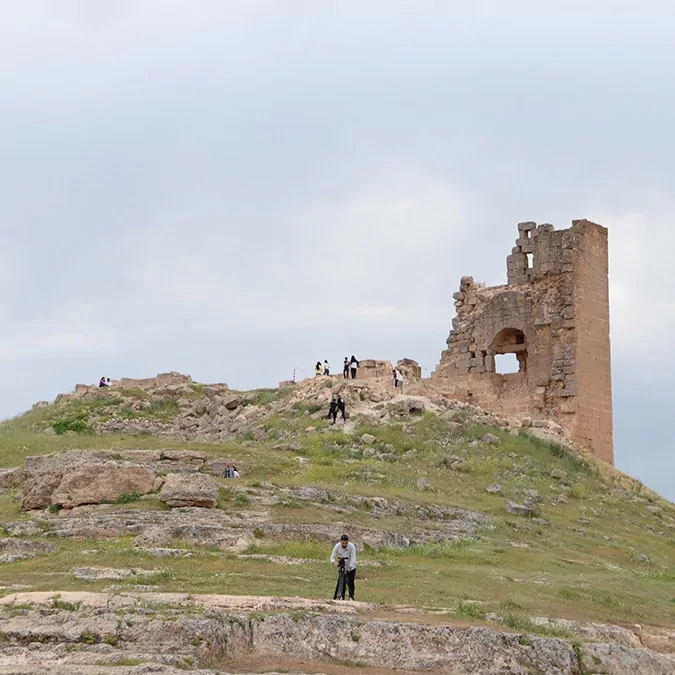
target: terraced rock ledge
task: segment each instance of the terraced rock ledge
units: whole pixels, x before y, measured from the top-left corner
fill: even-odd
[[[658,653],[642,646],[651,637],[617,627],[568,625],[575,639],[543,637],[484,627],[468,627],[444,620],[443,614],[402,607],[286,598],[155,593],[144,594],[58,593],[19,593],[0,599],[0,672],[42,673],[47,672],[80,673],[82,667],[115,667],[115,672],[173,672],[149,667],[159,665],[181,669],[207,667],[213,672],[225,672],[228,662],[301,663],[315,673],[321,664],[379,668],[408,672],[437,672],[528,675],[538,672],[553,675],[587,675],[591,673],[659,675],[675,673],[675,655]],[[145,671],[132,668],[145,664]]]

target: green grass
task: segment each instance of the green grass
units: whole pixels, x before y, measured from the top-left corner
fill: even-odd
[[[218,507],[243,513],[255,503],[255,490],[268,481],[281,487],[311,485],[328,489],[331,502],[339,503],[342,495],[371,497],[379,496],[409,504],[433,504],[485,512],[493,518],[494,527],[482,530],[477,539],[399,549],[364,550],[358,561],[379,563],[375,566],[360,565],[357,577],[357,598],[368,601],[445,609],[455,617],[480,623],[490,611],[503,615],[507,629],[529,635],[547,634],[528,617],[544,616],[672,627],[675,623],[673,518],[674,506],[657,500],[664,512],[656,517],[644,508],[655,498],[637,484],[632,493],[639,501],[627,501],[612,492],[614,485],[589,462],[566,450],[523,433],[516,436],[460,419],[460,428],[451,428],[433,414],[389,426],[361,426],[353,437],[330,427],[325,420],[311,417],[323,409],[315,403],[301,403],[288,416],[272,415],[263,420],[269,439],[263,442],[195,443],[189,446],[212,457],[230,457],[247,469],[235,485],[220,485]],[[327,562],[334,542],[277,541],[258,531],[247,552],[321,561],[289,566],[209,550],[190,558],[155,558],[133,547],[133,537],[99,541],[51,540],[55,553],[0,566],[0,586],[26,582],[36,591],[101,590],[111,582],[81,582],[69,573],[76,563],[161,570],[149,580],[131,579],[121,583],[153,583],[162,590],[190,593],[231,593],[331,598],[335,582],[335,569]],[[67,450],[182,449],[186,444],[148,437],[136,438],[35,434],[34,429],[53,425],[56,413],[47,409],[0,425],[0,466],[19,466],[27,456]],[[409,533],[419,525],[414,516],[400,514],[379,518],[365,508],[342,514],[285,495],[278,506],[269,507],[276,522],[342,523]],[[541,515],[551,526],[508,515],[504,508],[507,499],[523,502],[525,490],[536,490],[542,496]],[[0,525],[27,518],[19,509],[15,490],[0,495]],[[166,509],[155,497],[125,495],[107,509]],[[364,446],[357,437],[367,432],[377,437],[373,449],[394,456],[390,461],[363,456]],[[160,402],[135,413],[168,420],[176,409],[168,402]],[[88,401],[88,410],[103,413],[115,398],[105,396]],[[441,461],[450,455],[464,459],[463,471],[447,469]],[[488,430],[503,439],[498,447],[475,442]],[[549,477],[553,468],[567,471],[569,489]],[[270,404],[272,392],[261,391],[250,400],[256,405]],[[503,496],[486,493],[485,488],[495,481],[503,485]],[[280,438],[298,445],[291,451],[274,448]],[[426,493],[416,486],[419,478],[427,479],[435,491]],[[568,504],[554,504],[554,498],[565,493]],[[87,557],[81,551],[96,548],[101,553]],[[649,555],[649,564],[638,562],[639,554]],[[69,407],[68,417],[85,412]],[[56,514],[45,514],[46,527]],[[304,466],[297,461],[297,455],[308,460]]]

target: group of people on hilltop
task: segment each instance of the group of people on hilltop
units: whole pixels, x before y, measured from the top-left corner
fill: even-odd
[[[356,379],[357,375],[357,370],[359,366],[359,362],[353,354],[351,358],[345,357],[343,367],[343,378],[348,380],[351,373],[351,379]],[[315,376],[330,376],[330,365],[328,360],[324,360],[323,364],[318,360],[315,366]]]
[[[329,376],[330,374],[330,365],[328,361],[324,360],[323,364],[318,360],[315,366],[315,376],[322,376],[320,375]]]

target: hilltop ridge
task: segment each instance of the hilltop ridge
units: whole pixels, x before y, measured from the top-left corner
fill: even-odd
[[[426,388],[396,392],[388,379],[346,380],[320,377],[274,389],[240,392],[223,385],[203,385],[174,373],[144,382],[121,381],[110,389],[82,387],[0,426],[0,523],[6,535],[0,542],[0,611],[5,626],[0,665],[30,664],[39,657],[71,674],[89,663],[136,672],[143,662],[192,669],[241,670],[239,636],[219,632],[225,615],[235,617],[254,668],[269,669],[272,650],[283,652],[287,670],[322,673],[335,666],[402,670],[501,673],[507,662],[513,673],[673,673],[675,613],[672,564],[675,506],[565,438],[555,423],[489,413]],[[357,615],[346,621],[343,605],[333,603],[334,569],[326,561],[332,545],[347,530],[358,549]],[[153,649],[128,632],[141,608],[155,625],[180,620],[174,648]],[[349,419],[332,426],[326,416],[331,395],[339,391],[346,398]],[[390,629],[417,641],[413,657],[385,649]],[[264,609],[240,609],[230,595],[270,597]],[[105,631],[92,622],[92,604],[107,608]],[[218,611],[184,599],[206,594],[217,598]],[[230,459],[242,474],[236,481],[219,477]],[[423,632],[427,623],[444,626],[442,635]],[[283,628],[283,642],[266,642],[268,636]],[[286,596],[304,597],[309,604],[289,605]],[[32,641],[44,645],[31,653],[22,646]]]

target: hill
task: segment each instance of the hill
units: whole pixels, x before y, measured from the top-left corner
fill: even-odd
[[[261,672],[283,661],[285,670],[335,672],[330,668],[493,673],[675,673],[674,505],[565,440],[556,426],[497,417],[456,401],[396,393],[382,383],[319,378],[273,390],[236,392],[223,385],[202,385],[176,375],[109,389],[85,388],[0,425],[0,528],[0,579],[1,609],[0,672],[37,672],[41,661],[67,672],[140,672],[144,662],[191,669],[202,667]],[[357,601],[353,604],[332,602],[336,571],[327,562],[332,546],[345,530],[358,548]],[[333,427],[326,417],[330,396],[339,390],[346,399],[350,419]],[[239,480],[219,478],[228,459],[240,470]],[[162,631],[171,631],[173,643],[162,644]],[[392,646],[396,634],[408,649]]]

